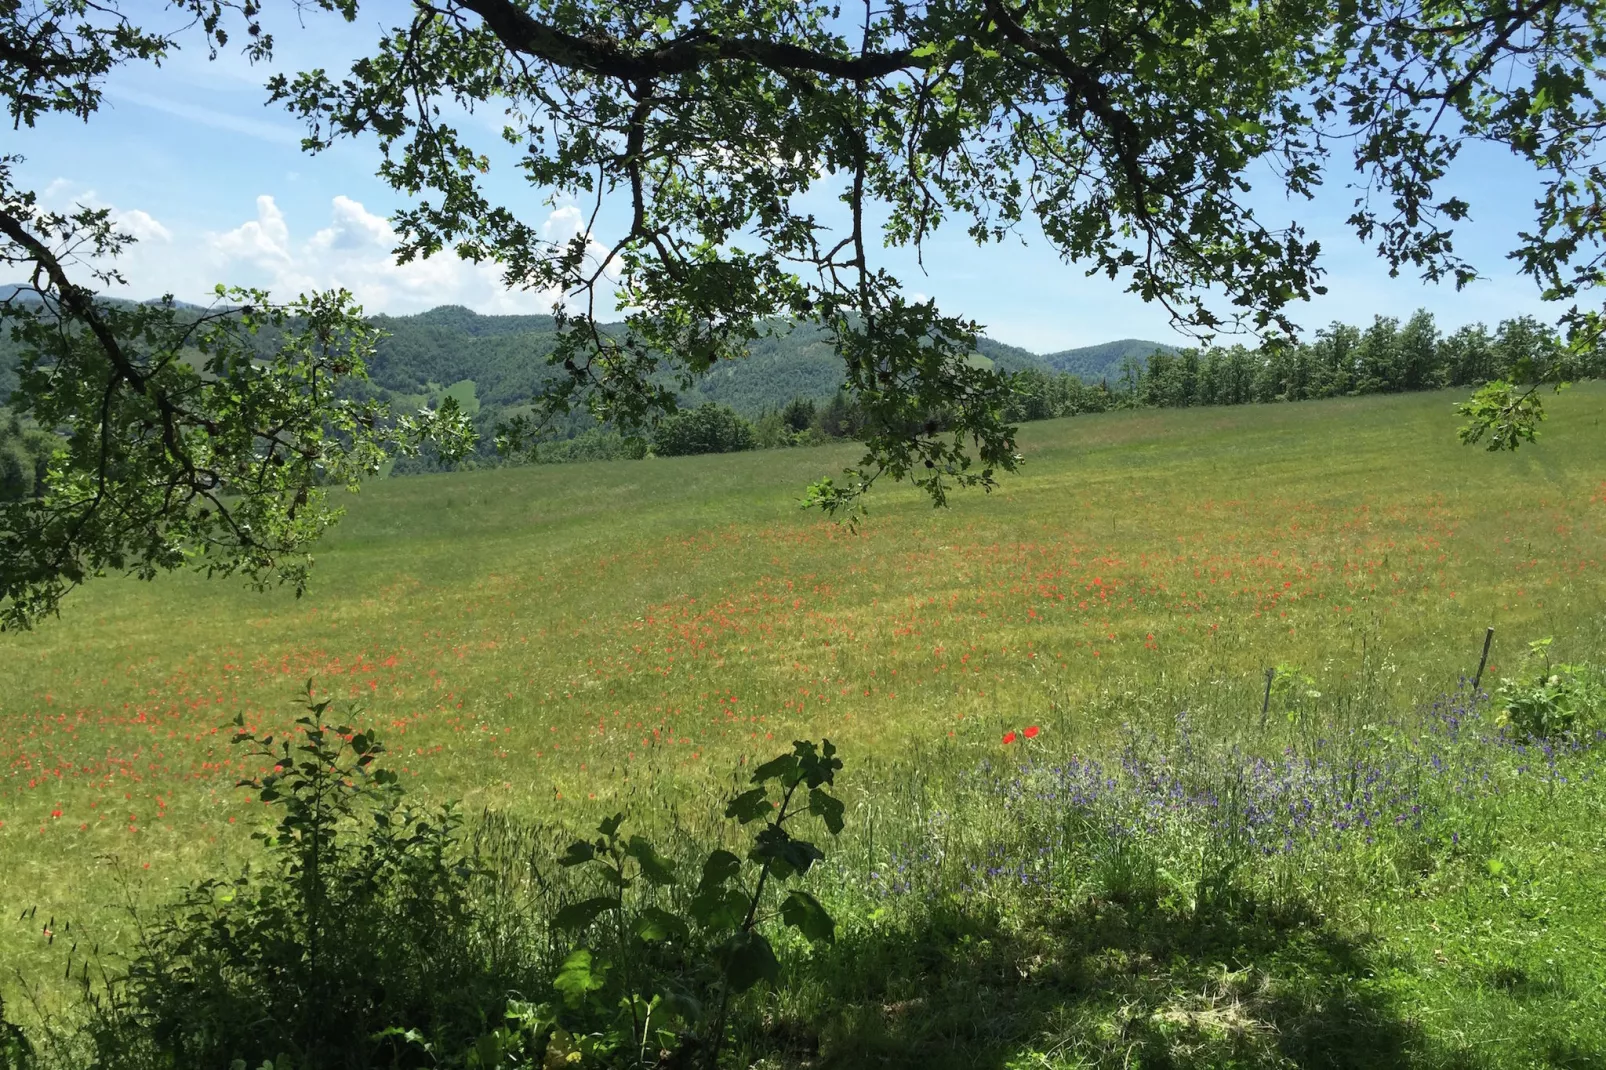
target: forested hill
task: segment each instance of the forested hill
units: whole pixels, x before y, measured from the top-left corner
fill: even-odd
[[[543,360],[553,346],[555,326],[551,316],[486,316],[459,306],[443,306],[413,316],[378,316],[373,319],[388,335],[380,344],[369,370],[376,386],[401,395],[426,394],[445,385],[472,379],[478,404],[501,409],[519,405],[530,397],[544,372]],[[708,400],[723,404],[750,418],[798,398],[828,399],[843,382],[842,366],[819,327],[803,324],[784,334],[755,340],[747,360],[720,366],[681,398],[684,405],[696,405]],[[978,347],[978,358],[1006,370],[1071,371],[1086,380],[1114,379],[1128,356],[1141,360],[1156,350],[1171,351],[1169,346],[1130,339],[1043,356],[984,338]]]
[[[501,417],[527,404],[549,374],[544,360],[555,342],[555,320],[548,315],[481,315],[463,306],[445,305],[416,315],[372,317],[385,334],[370,364],[371,391],[403,406],[436,404],[449,391],[488,429]],[[843,380],[842,365],[820,328],[806,323],[778,336],[756,339],[746,360],[721,365],[680,398],[684,407],[715,401],[750,419],[798,398],[824,401],[835,395]],[[1129,339],[1042,356],[983,337],[975,359],[1008,371],[1073,372],[1088,382],[1117,378],[1126,357],[1141,361],[1156,350],[1175,352],[1171,347]],[[0,326],[0,402],[17,386],[18,349]],[[0,299],[12,296],[19,286],[0,286]],[[568,432],[573,434],[589,423],[581,418]]]
[[[556,321],[547,315],[482,315],[462,306],[445,305],[417,315],[372,317],[383,333],[369,367],[370,383],[355,388],[358,393],[383,398],[399,411],[437,405],[449,394],[474,418],[485,450],[489,450],[498,425],[526,408],[551,374],[545,360],[556,342]],[[852,421],[838,398],[836,410],[828,405],[843,383],[843,366],[820,327],[806,323],[776,336],[755,339],[747,359],[719,365],[691,389],[679,391],[681,406],[690,410],[709,402],[727,407],[752,422],[795,401],[812,413],[817,402],[822,433],[832,436],[851,433]],[[1053,377],[1069,371],[1093,386],[1105,380],[1115,387],[1129,358],[1139,366],[1153,353],[1176,353],[1172,347],[1129,339],[1044,356],[982,337],[973,360],[1013,373],[1024,372]],[[0,324],[0,404],[16,389],[19,352],[8,331]],[[597,434],[593,420],[581,411],[553,430],[560,440]],[[17,454],[21,426],[12,435],[0,426],[0,454]],[[2,456],[0,466],[20,480],[28,467],[19,453],[8,468]],[[0,300],[13,296],[18,287],[0,285]],[[263,345],[272,345],[272,331],[263,334]]]
[[[1095,382],[1108,378],[1112,380],[1118,376],[1124,362],[1129,359],[1142,363],[1155,351],[1173,355],[1179,351],[1174,347],[1142,340],[1128,338],[1091,346],[1051,353],[1036,359],[1056,371],[1077,376],[1087,382]]]
[[[1471,386],[1498,380],[1533,381],[1537,370],[1567,380],[1606,377],[1606,346],[1589,352],[1571,352],[1553,329],[1528,316],[1501,322],[1493,332],[1478,323],[1444,334],[1424,309],[1405,323],[1379,315],[1368,328],[1333,323],[1302,344],[1181,350],[1157,343],[1128,339],[1041,356],[982,337],[972,359],[1013,375],[1007,419],[1029,421],[1118,408],[1226,405]],[[479,461],[495,461],[498,429],[529,411],[534,398],[552,373],[545,360],[556,344],[556,323],[551,316],[483,316],[461,306],[442,306],[418,315],[372,319],[383,333],[369,367],[370,381],[350,383],[351,393],[385,400],[397,411],[436,406],[451,396],[472,419],[479,434]],[[653,427],[651,447],[661,455],[766,448],[861,436],[864,414],[842,390],[842,365],[821,328],[807,324],[754,341],[747,359],[723,363],[678,396],[683,413]],[[544,429],[539,459],[547,461],[616,459],[644,454],[647,443],[601,426],[583,409]],[[51,441],[30,425],[15,420],[0,424],[0,501],[28,493],[43,481]],[[16,386],[17,345],[0,328],[0,401]],[[397,462],[396,473],[439,468],[439,459],[427,454]],[[272,346],[271,332],[263,332],[261,344]]]

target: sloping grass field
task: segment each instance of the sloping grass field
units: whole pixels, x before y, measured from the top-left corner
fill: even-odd
[[[966,495],[941,512],[901,488],[875,494],[870,520],[853,534],[797,508],[804,484],[853,460],[852,447],[515,469],[380,481],[363,490],[319,555],[312,592],[300,600],[191,576],[91,583],[38,632],[0,637],[0,957],[26,980],[62,972],[38,922],[69,916],[109,948],[131,939],[125,901],[158,903],[249,858],[267,813],[236,781],[263,771],[232,753],[232,720],[266,731],[290,726],[303,686],[358,704],[354,722],[378,730],[408,791],[520,824],[529,851],[622,808],[639,824],[692,839],[714,823],[743,763],[823,735],[839,746],[850,822],[825,880],[848,940],[808,957],[755,1020],[752,1052],[776,1065],[1606,1065],[1606,796],[1591,747],[1530,752],[1495,742],[1494,710],[1469,692],[1487,626],[1496,628],[1484,689],[1520,671],[1528,642],[1553,635],[1552,659],[1606,663],[1606,390],[1596,384],[1555,397],[1541,442],[1504,457],[1459,447],[1449,394],[1094,416],[1023,427],[1024,470],[991,496]],[[1118,782],[1150,785],[1153,806],[1182,813],[1178,754],[1250,755],[1285,788],[1296,749],[1307,780],[1373,764],[1357,818],[1334,816],[1307,839],[1274,813],[1277,841],[1245,852],[1240,892],[1207,911],[1208,823],[1176,842],[1150,819],[1148,862],[1074,847],[1097,837],[1056,817]],[[1466,750],[1464,719],[1497,756]],[[1454,757],[1460,780],[1434,779]]]

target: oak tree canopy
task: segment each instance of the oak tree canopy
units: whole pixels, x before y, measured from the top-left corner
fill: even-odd
[[[1467,144],[1491,143],[1534,165],[1539,192],[1531,225],[1511,237],[1510,256],[1544,293],[1575,350],[1595,347],[1605,321],[1590,292],[1602,282],[1605,6],[1585,0],[419,0],[170,0],[165,6],[110,0],[0,0],[0,92],[16,128],[58,112],[94,121],[104,80],[120,64],[156,62],[180,45],[243,50],[263,70],[268,99],[303,121],[312,153],[347,138],[374,150],[378,174],[399,193],[399,258],[452,255],[497,263],[510,287],[563,294],[554,377],[535,416],[502,429],[508,450],[526,447],[543,415],[580,405],[626,429],[644,428],[674,405],[674,386],[740,355],[757,335],[810,319],[827,329],[866,420],[863,461],[843,478],[809,488],[817,505],[849,511],[880,476],[915,482],[940,504],[953,487],[988,487],[1018,463],[1003,374],[968,362],[980,325],[910,297],[877,256],[887,245],[919,248],[942,226],[961,226],[980,244],[1025,234],[1050,244],[1072,268],[1116,279],[1203,338],[1228,329],[1292,336],[1296,304],[1322,291],[1321,248],[1298,224],[1300,200],[1328,181],[1354,189],[1352,228],[1392,269],[1464,286],[1480,269],[1457,254],[1453,233],[1477,203],[1475,180],[1452,167]],[[27,354],[13,406],[30,424],[66,435],[42,498],[0,506],[0,622],[27,627],[83,578],[109,569],[151,574],[188,563],[271,582],[305,583],[308,546],[336,515],[323,494],[428,437],[461,450],[467,425],[450,407],[404,417],[346,399],[341,380],[360,375],[373,336],[346,294],[309,295],[282,305],[266,294],[223,290],[211,312],[97,300],[128,238],[103,211],[47,212],[0,159],[0,263],[23,283],[0,307]],[[359,16],[395,24],[349,71],[277,71],[272,38]],[[1490,384],[1468,403],[1466,439],[1515,446],[1542,415],[1534,389],[1557,373],[1535,366],[1526,384]],[[550,241],[535,220],[550,197],[624,208],[620,233]],[[492,195],[486,173],[512,157],[529,190],[514,202]],[[841,214],[819,220],[803,197],[822,188],[841,198]],[[506,145],[485,145],[469,111],[494,116]],[[1291,195],[1281,216],[1267,218],[1268,191]]]

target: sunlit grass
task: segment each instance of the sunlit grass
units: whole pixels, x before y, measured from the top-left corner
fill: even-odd
[[[1474,671],[1486,625],[1498,629],[1489,679],[1507,670],[1527,639],[1555,634],[1558,650],[1594,656],[1606,631],[1606,439],[1599,426],[1606,390],[1591,386],[1547,402],[1555,414],[1538,446],[1500,457],[1457,446],[1449,394],[1085,417],[1022,428],[1027,466],[990,497],[964,496],[937,512],[908,490],[877,491],[869,523],[853,535],[797,508],[803,485],[856,459],[852,447],[421,476],[368,486],[321,552],[311,593],[300,601],[191,577],[93,582],[35,634],[0,636],[0,910],[93,918],[107,942],[120,940],[118,872],[147,900],[252,849],[245,833],[261,824],[223,727],[239,715],[259,728],[289,724],[301,685],[361,702],[360,720],[379,729],[409,790],[524,817],[579,822],[605,807],[700,805],[746,756],[771,754],[793,738],[832,737],[857,769],[942,747],[953,769],[1001,751],[1003,732],[1036,724],[1058,749],[1107,747],[1124,721],[1168,720],[1184,707],[1218,736],[1260,724],[1265,669],[1291,665],[1315,681],[1302,716],[1329,723],[1401,713]],[[23,963],[44,962],[33,934],[0,927],[0,952]]]

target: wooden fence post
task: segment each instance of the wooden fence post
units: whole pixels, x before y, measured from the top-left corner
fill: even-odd
[[[1487,629],[1479,664],[1473,682],[1474,692],[1478,689],[1482,674],[1485,668],[1495,629],[1491,625]]]

